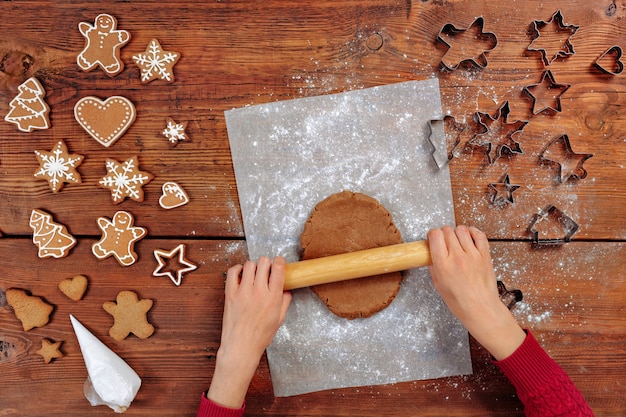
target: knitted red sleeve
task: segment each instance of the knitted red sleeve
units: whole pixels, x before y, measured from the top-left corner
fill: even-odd
[[[226,408],[216,404],[210,400],[206,397],[206,393],[203,393],[202,395],[197,413],[197,417],[243,417],[245,408],[245,404],[239,409],[234,409]]]
[[[593,412],[584,399],[582,395],[562,368],[544,351],[530,332],[526,330],[527,336],[523,344],[509,357],[501,361],[493,361],[504,373],[514,386],[520,399],[524,405],[525,415],[529,417],[547,417],[551,416],[568,417],[581,417],[594,416]]]

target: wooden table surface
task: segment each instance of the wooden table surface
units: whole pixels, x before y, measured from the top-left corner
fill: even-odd
[[[201,391],[208,387],[219,342],[223,297],[223,271],[247,257],[238,196],[223,111],[238,107],[435,77],[439,78],[444,111],[471,125],[475,111],[493,115],[508,100],[510,108],[508,121],[529,120],[517,139],[524,153],[506,154],[490,165],[485,146],[459,146],[450,167],[457,224],[474,224],[489,234],[497,274],[509,288],[521,288],[525,299],[512,310],[522,324],[532,329],[547,351],[564,367],[599,416],[623,416],[626,411],[626,261],[626,191],[626,74],[605,74],[593,63],[612,46],[626,47],[626,2],[619,0],[467,1],[265,1],[204,2],[94,1],[13,1],[0,3],[0,114],[5,115],[20,83],[34,75],[45,87],[52,128],[25,133],[3,120],[0,126],[0,416],[59,416],[112,415],[107,407],[90,408],[81,391],[87,373],[67,314],[73,314],[140,373],[144,384],[126,415],[194,416]],[[287,398],[274,398],[265,358],[252,381],[247,400],[247,415],[470,416],[518,416],[524,413],[513,388],[489,360],[488,353],[472,342],[473,375],[433,380],[334,390]],[[126,69],[112,79],[99,69],[83,73],[75,62],[85,43],[77,24],[93,21],[99,13],[111,13],[132,38],[120,53]],[[90,94],[102,98],[121,94],[134,102],[138,118],[124,136],[108,149],[97,143],[76,123],[72,109],[79,99]],[[140,260],[124,268],[113,259],[97,260],[90,248],[101,236],[95,219],[120,210],[130,211],[149,234],[135,246]],[[489,65],[482,69],[468,63],[446,72],[440,64],[448,49],[436,37],[447,22],[467,30],[477,16],[484,16],[484,31],[497,34],[497,47],[485,54]],[[125,289],[155,301],[148,317],[157,329],[146,341],[131,336],[119,343],[107,335],[113,319],[101,307]],[[112,204],[110,193],[96,184],[105,175],[105,158],[124,160],[139,157],[140,167],[156,176],[145,188],[145,200]],[[82,184],[68,184],[53,194],[46,181],[32,177],[38,166],[34,150],[47,150],[63,139],[72,151],[86,156],[79,169]],[[29,225],[30,212],[36,208],[48,211],[78,239],[78,245],[63,259],[39,258]],[[581,227],[569,243],[553,247],[533,247],[528,229],[534,214],[550,204],[558,208]],[[529,50],[533,20],[549,21],[558,9],[563,13],[561,32],[580,27],[569,39],[575,53],[557,58],[547,67],[538,52]],[[143,51],[153,37],[167,50],[181,52],[173,84],[159,80],[143,85],[131,55]],[[55,306],[49,325],[25,333],[3,295],[8,288],[24,288]],[[551,139],[567,134],[574,153],[594,155],[583,164],[587,177],[560,182],[558,166],[538,159]],[[166,278],[155,278],[153,249],[168,249],[185,242],[190,260],[198,265],[177,288]],[[560,98],[561,110],[533,113],[533,101],[522,89],[538,83],[548,68],[558,84],[571,85]],[[169,211],[158,207],[163,182],[176,181],[188,191],[190,204]],[[70,301],[56,288],[60,280],[81,273],[91,280],[85,297],[79,302]],[[192,140],[171,148],[161,134],[167,117],[188,122],[187,132]],[[517,189],[513,204],[492,204],[489,183],[499,183],[507,172]],[[37,353],[43,337],[61,342],[65,356],[46,365]],[[555,42],[546,30],[541,41]]]

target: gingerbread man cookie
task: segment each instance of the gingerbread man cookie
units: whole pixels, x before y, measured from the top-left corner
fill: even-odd
[[[104,70],[106,74],[112,77],[123,71],[124,63],[120,59],[120,48],[130,41],[130,32],[123,30],[117,30],[117,20],[112,16],[108,14],[100,14],[96,18],[93,26],[87,22],[80,22],[78,26],[80,32],[85,38],[85,46],[82,52],[77,56],[77,65],[84,71],[90,71],[99,65]]]
[[[145,236],[147,232],[145,228],[133,226],[134,219],[131,213],[123,211],[117,211],[111,220],[105,217],[98,218],[98,225],[102,232],[102,238],[92,246],[92,253],[99,259],[105,259],[113,255],[122,266],[131,266],[137,259],[137,255],[134,251],[134,244]]]
[[[145,339],[152,335],[154,331],[154,327],[149,323],[146,316],[154,302],[150,299],[139,299],[136,293],[132,291],[120,291],[116,298],[116,302],[106,302],[102,305],[105,311],[114,317],[114,323],[109,331],[109,335],[114,339],[118,341],[124,340],[131,332],[141,339]]]

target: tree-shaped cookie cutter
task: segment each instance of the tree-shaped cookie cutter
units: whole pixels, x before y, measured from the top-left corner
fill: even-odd
[[[469,62],[482,69],[487,66],[486,52],[493,50],[497,45],[497,38],[495,34],[491,32],[484,32],[484,19],[482,16],[476,18],[468,28],[458,28],[451,23],[445,24],[440,31],[436,39],[446,45],[448,49],[442,58],[441,65],[446,69],[451,71],[456,69],[464,62]]]
[[[614,45],[609,48],[596,59],[594,65],[603,72],[607,74],[614,75],[618,75],[623,72],[624,68],[624,64],[621,59],[623,54],[621,46]]]
[[[549,21],[534,20],[531,26],[531,30],[533,39],[526,50],[540,52],[544,66],[549,66],[553,61],[559,57],[564,57],[575,54],[574,48],[570,38],[578,31],[579,26],[570,24],[565,24],[561,10],[557,10],[553,15]],[[558,48],[551,48],[550,53],[546,48],[545,44],[556,44]],[[552,33],[548,33],[551,29]]]
[[[572,236],[578,231],[579,226],[575,221],[554,205],[548,205],[533,216],[527,230],[531,234],[533,243],[538,246],[551,246],[560,245],[570,241]]]
[[[437,119],[429,120],[428,125],[429,129],[428,140],[430,144],[433,158],[439,169],[443,169],[454,157],[458,156],[458,149],[461,144],[463,135],[469,128],[466,123],[458,122],[454,116],[447,115],[442,119]],[[436,133],[439,125],[443,125],[444,139],[442,142]]]

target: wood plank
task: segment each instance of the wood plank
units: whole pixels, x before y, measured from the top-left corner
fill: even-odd
[[[119,267],[113,259],[98,261],[90,253],[91,239],[83,239],[68,257],[60,260],[38,260],[35,246],[26,239],[0,239],[1,253],[13,253],[2,264],[2,290],[12,287],[26,288],[56,306],[51,321],[46,327],[24,332],[8,306],[0,307],[0,340],[4,343],[0,361],[0,389],[4,393],[0,411],[12,415],[80,415],[104,415],[110,413],[105,407],[91,408],[81,394],[86,372],[67,314],[73,314],[136,369],[143,379],[142,388],[127,415],[193,415],[200,392],[208,386],[219,342],[223,297],[223,271],[230,265],[246,258],[244,241],[187,240],[189,258],[200,267],[185,277],[180,287],[175,287],[168,279],[151,277],[156,264],[150,253],[156,248],[171,248],[177,241],[152,239],[140,241],[137,248],[141,260],[129,268]],[[626,405],[622,370],[626,364],[625,328],[621,314],[626,286],[623,270],[626,248],[623,243],[574,242],[561,247],[538,250],[523,242],[494,242],[492,252],[498,277],[510,288],[521,288],[525,298],[513,311],[521,324],[532,329],[539,341],[570,375],[598,415],[618,417]],[[286,398],[274,398],[265,358],[251,385],[248,398],[249,415],[387,415],[410,414],[424,416],[494,415],[501,416],[522,415],[520,404],[507,380],[489,361],[488,353],[472,341],[473,375],[396,384],[333,390]],[[132,336],[121,342],[113,341],[107,333],[113,319],[101,308],[103,302],[113,300],[119,290],[134,289],[141,297],[154,299],[155,303],[148,316],[157,329],[154,335],[144,341]],[[56,289],[59,280],[81,272],[90,278],[90,286],[83,300],[73,303]],[[43,337],[64,341],[62,349],[66,356],[47,365],[35,353]],[[22,265],[38,265],[28,270]],[[38,392],[35,401],[31,392]]]

